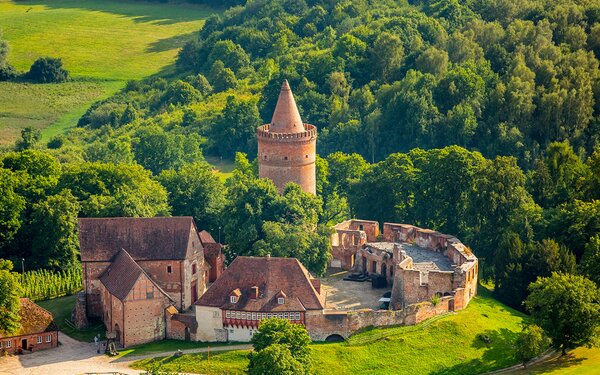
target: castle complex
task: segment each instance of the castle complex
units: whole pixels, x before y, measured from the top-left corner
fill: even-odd
[[[382,233],[378,222],[365,220],[348,220],[336,225],[331,240],[330,276],[315,279],[297,259],[289,258],[237,256],[226,269],[221,247],[206,231],[199,231],[191,217],[170,218],[125,218],[79,219],[79,232],[84,288],[74,314],[77,325],[83,325],[88,317],[101,318],[107,329],[107,334],[124,346],[169,338],[199,341],[250,341],[261,320],[276,317],[305,326],[312,340],[345,339],[357,330],[372,326],[412,325],[433,316],[464,309],[477,292],[478,260],[466,246],[453,236],[405,224],[384,223]],[[315,194],[316,127],[303,123],[289,86],[285,80],[271,122],[257,128],[259,177],[272,179],[280,193],[288,182],[298,183],[304,191]]]
[[[272,118],[271,123],[260,126],[257,130],[259,178],[268,178],[273,181],[280,193],[288,182],[293,182],[299,185],[306,192],[316,194],[316,171],[315,167],[316,155],[316,143],[317,131],[315,126],[303,123],[287,80],[283,84]]]

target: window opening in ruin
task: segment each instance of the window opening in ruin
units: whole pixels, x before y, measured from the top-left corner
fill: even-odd
[[[172,266],[168,265],[170,266],[167,266],[167,273],[171,274],[172,272]]]
[[[285,300],[284,298],[280,297],[278,299],[278,304],[284,304]]]
[[[377,265],[376,261],[372,261],[372,271],[373,273],[377,273]]]
[[[230,296],[230,302],[235,304],[236,302],[237,304],[237,296]]]
[[[196,274],[196,264],[192,264],[192,274]]]
[[[359,230],[362,231],[363,231],[363,226],[361,223],[359,226]]]

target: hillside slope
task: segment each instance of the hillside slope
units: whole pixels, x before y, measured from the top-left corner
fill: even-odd
[[[345,343],[319,343],[312,346],[313,369],[318,374],[475,374],[506,367],[515,364],[512,345],[524,319],[522,314],[503,305],[491,297],[484,289],[481,294],[472,301],[467,309],[451,315],[431,320],[417,326],[370,330],[353,336]],[[210,365],[205,354],[197,354],[185,355],[179,358],[159,358],[135,362],[133,366],[139,369],[144,369],[158,362],[162,363],[165,370],[175,370],[198,373],[242,373],[247,363],[244,351],[211,354]],[[480,337],[488,336],[491,341],[487,345]]]

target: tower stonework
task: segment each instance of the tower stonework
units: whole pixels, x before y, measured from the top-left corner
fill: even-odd
[[[317,130],[314,125],[303,123],[287,80],[284,80],[271,123],[257,127],[259,178],[270,178],[281,193],[288,181],[300,185],[303,191],[316,194],[316,146]]]

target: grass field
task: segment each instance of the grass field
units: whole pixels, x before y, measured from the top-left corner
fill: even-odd
[[[0,0],[0,29],[11,48],[9,62],[21,71],[26,71],[34,60],[41,56],[60,57],[75,82],[46,85],[33,85],[22,83],[0,83],[0,145],[13,142],[19,135],[22,128],[32,126],[43,130],[45,140],[76,124],[78,118],[92,102],[112,94],[124,86],[127,80],[139,79],[170,70],[179,48],[200,29],[206,17],[215,11],[204,6],[181,3],[165,3],[124,0],[74,0],[16,1]]]
[[[42,307],[49,311],[53,314],[54,320],[58,326],[60,331],[79,341],[92,342],[95,335],[100,334],[103,338],[105,332],[104,325],[100,322],[95,322],[91,323],[92,328],[85,330],[78,330],[65,321],[70,320],[71,314],[75,305],[76,295],[72,295],[49,300],[36,302]]]
[[[347,342],[327,344],[312,344],[312,354],[314,373],[322,374],[475,374],[506,367],[516,363],[513,353],[513,341],[520,330],[524,316],[496,301],[484,290],[481,295],[475,298],[466,310],[417,326],[370,330],[353,336]],[[242,374],[247,364],[246,351],[232,351],[211,355],[210,368],[205,354],[191,354],[176,358],[171,357],[138,361],[133,364],[135,368],[143,369],[157,361],[163,363],[165,370],[175,370],[179,367],[183,371],[217,374]],[[477,336],[486,334],[492,341],[487,345]]]
[[[545,361],[536,365],[517,371],[511,372],[511,374],[551,374],[582,375],[594,375],[600,373],[600,348],[588,348],[582,347],[568,352],[566,356],[561,357],[557,355],[552,357]]]

